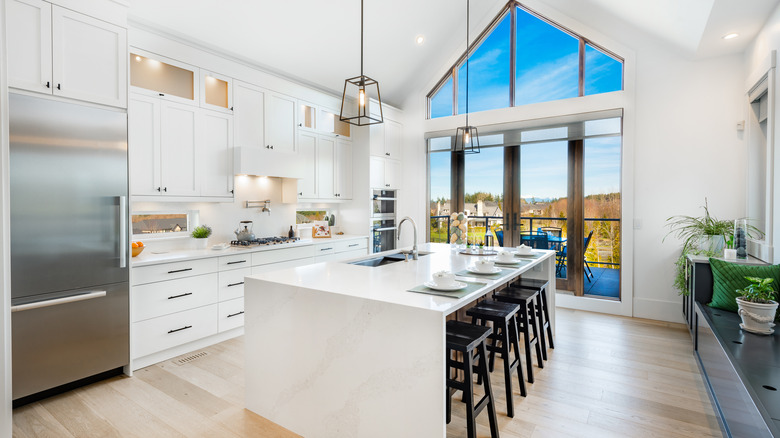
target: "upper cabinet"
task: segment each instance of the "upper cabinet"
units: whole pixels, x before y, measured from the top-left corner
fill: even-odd
[[[330,109],[303,102],[300,102],[298,113],[298,130],[311,131],[324,134],[331,134],[337,137],[347,138],[351,138],[351,125],[340,121],[338,112]]]
[[[401,158],[401,139],[402,133],[401,124],[385,118],[384,123],[370,126],[370,152],[372,156],[380,156],[400,160]]]
[[[153,55],[131,47],[129,58],[130,62],[130,83],[132,92],[160,97],[166,100],[192,105],[198,105],[200,90],[199,84],[198,68],[177,61]]]
[[[230,114],[233,110],[233,86],[231,78],[201,69],[201,93],[200,106],[204,108],[210,109]]]
[[[15,88],[118,107],[127,107],[127,29],[39,0],[7,0],[6,5],[6,21],[8,48],[8,62],[9,86]]]
[[[296,144],[296,119],[297,103],[295,99],[287,96],[267,91],[253,85],[235,81],[233,91],[235,127],[235,147],[262,149],[270,154],[277,153],[293,153],[297,151]]]
[[[297,180],[297,199],[288,199],[283,202],[294,202],[299,200],[317,202],[343,200],[348,200],[353,198],[352,177],[352,142],[347,139],[336,138],[330,135],[318,134],[307,132],[300,132],[298,142],[299,150],[298,154],[305,170],[303,178]]]

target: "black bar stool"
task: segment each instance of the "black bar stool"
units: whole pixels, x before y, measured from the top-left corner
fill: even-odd
[[[487,363],[487,357],[486,340],[493,330],[488,327],[478,326],[459,321],[447,321],[446,326],[447,395],[446,400],[446,421],[449,425],[451,418],[451,397],[456,390],[461,390],[467,407],[467,429],[469,438],[476,438],[476,418],[483,409],[487,406],[491,434],[491,438],[498,438],[499,434],[489,373]],[[484,387],[485,394],[479,402],[474,403],[473,381],[472,376],[473,372],[477,373]],[[458,368],[463,371],[464,378],[462,382],[452,377],[453,368],[455,368],[456,377]],[[461,352],[463,357],[462,362],[452,358],[452,352]],[[474,359],[478,360],[475,367]]]
[[[466,314],[472,317],[472,323],[486,326],[488,321],[493,322],[493,332],[488,336],[491,341],[486,348],[490,352],[489,363],[489,371],[493,371],[496,352],[500,353],[503,362],[507,404],[507,413],[508,417],[514,417],[512,381],[512,373],[516,368],[518,375],[518,379],[521,395],[526,396],[525,382],[523,377],[522,364],[520,356],[519,339],[516,320],[516,313],[521,310],[519,305],[494,301],[484,301],[467,310]],[[514,360],[510,360],[510,349],[514,349]]]
[[[536,307],[540,330],[543,354],[543,359],[547,361],[547,354],[546,349],[549,344],[549,348],[554,349],[554,342],[550,322],[546,292],[549,282],[544,280],[530,279],[521,278],[511,285],[516,288],[539,291],[539,295],[537,299],[537,305]],[[545,337],[545,330],[546,332],[546,340]]]
[[[536,320],[535,302],[539,292],[509,287],[502,290],[494,292],[493,299],[497,301],[516,304],[520,306],[517,316],[519,323],[518,330],[523,333],[526,360],[527,380],[530,383],[534,383],[531,346],[535,346],[538,368],[544,368],[542,350],[539,341],[539,331]]]

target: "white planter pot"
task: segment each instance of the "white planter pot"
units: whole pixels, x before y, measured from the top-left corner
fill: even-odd
[[[739,296],[736,300],[739,308],[738,312],[742,320],[740,327],[747,331],[760,334],[773,334],[774,320],[778,306],[778,302],[772,301],[766,304],[743,301]]]
[[[191,238],[194,242],[194,248],[197,249],[207,249],[208,247],[208,238]]]
[[[699,249],[703,250],[710,251],[717,254],[722,254],[725,246],[725,240],[724,236],[720,235],[712,235],[708,236],[702,236],[699,241]]]

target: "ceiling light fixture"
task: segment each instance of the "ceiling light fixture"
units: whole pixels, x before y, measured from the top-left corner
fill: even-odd
[[[425,40],[423,35],[418,35],[415,39],[416,44],[418,45],[422,45],[424,43],[424,39]]]
[[[339,120],[357,126],[362,126],[383,123],[383,114],[378,82],[364,75],[363,66],[363,0],[361,0],[361,14],[360,27],[361,31],[360,42],[360,76],[350,78],[345,80],[344,90],[342,100]],[[369,103],[372,98],[377,100],[378,106],[378,111],[368,111]],[[352,107],[355,111],[349,111]]]
[[[740,35],[737,33],[728,33],[722,37],[722,39],[727,40],[736,38]]]
[[[468,117],[469,111],[469,58],[469,27],[470,23],[469,18],[469,0],[467,0],[466,17],[466,40],[467,44],[466,51],[466,93],[465,106],[466,122],[464,126],[457,128],[454,148],[454,152],[465,153],[479,153],[480,151],[477,127],[469,125]]]

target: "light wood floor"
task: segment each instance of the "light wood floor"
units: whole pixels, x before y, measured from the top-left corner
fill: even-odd
[[[556,350],[551,350],[545,369],[535,369],[536,383],[528,385],[529,395],[523,399],[515,389],[515,419],[506,418],[502,369],[498,361],[492,379],[496,400],[501,437],[722,437],[691,350],[691,339],[683,326],[562,309],[557,309]],[[243,409],[243,337],[204,349],[209,354],[182,365],[168,361],[137,371],[133,378],[118,377],[14,410],[14,437],[228,437],[290,437],[297,436],[263,418]],[[456,395],[453,399],[453,420],[447,428],[447,437],[465,437],[465,408]],[[478,419],[478,436],[490,436],[485,415]]]

